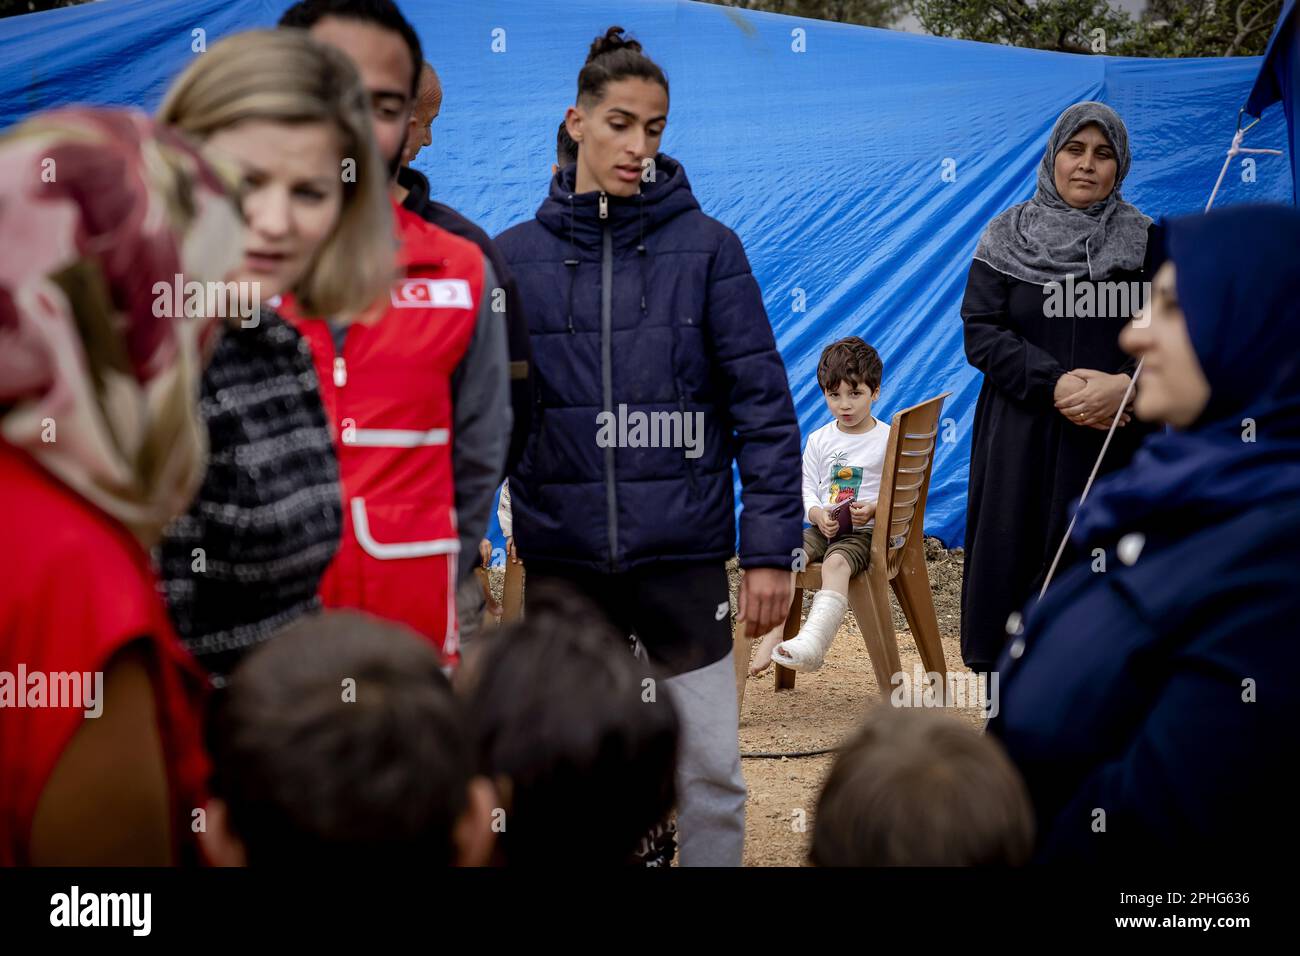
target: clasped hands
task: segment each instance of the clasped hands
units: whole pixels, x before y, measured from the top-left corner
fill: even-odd
[[[1093,369],[1079,368],[1065,373],[1058,379],[1054,392],[1054,404],[1058,411],[1073,424],[1105,431],[1109,428],[1124,399],[1130,380],[1126,373],[1110,374]],[[1124,427],[1131,419],[1131,400],[1118,421]]]

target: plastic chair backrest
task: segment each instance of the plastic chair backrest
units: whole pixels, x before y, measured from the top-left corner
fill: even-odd
[[[924,512],[937,441],[941,412],[944,401],[951,393],[947,392],[894,414],[883,467],[872,542],[872,564],[886,567],[888,580],[897,575],[906,548],[914,535],[923,534]],[[888,515],[888,533],[881,533],[886,527]]]

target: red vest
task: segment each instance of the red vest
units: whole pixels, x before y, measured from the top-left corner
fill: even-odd
[[[325,320],[301,317],[287,295],[279,308],[309,342],[339,457],[344,501],[344,524],[340,550],[323,577],[320,590],[325,606],[353,608],[408,625],[433,640],[450,663],[457,655],[455,600],[458,543],[451,452],[453,413],[450,378],[469,346],[484,291],[483,257],[478,247],[435,226],[394,203],[400,243],[399,261],[404,277],[391,285],[389,308],[375,324],[350,326],[340,352]]]

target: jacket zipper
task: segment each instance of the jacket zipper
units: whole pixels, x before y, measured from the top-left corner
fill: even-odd
[[[327,338],[334,352],[332,363],[332,382],[334,387],[326,403],[327,412],[334,420],[331,430],[344,428],[342,424],[345,419],[342,408],[342,398],[341,391],[348,383],[348,370],[345,355],[347,336],[347,330],[340,336],[336,336],[334,328],[327,319],[325,325]],[[343,432],[338,431],[339,443],[343,443],[345,436]],[[322,382],[322,398],[325,399],[325,390]],[[347,505],[345,496],[345,508]]]
[[[603,404],[605,412],[613,414],[612,372],[612,234],[609,225],[604,225],[602,233],[601,333],[601,358]],[[612,444],[605,448],[605,471],[609,556],[609,571],[617,572],[617,507],[615,481],[615,450]],[[600,194],[600,215],[602,219],[606,218],[607,207],[605,193]]]
[[[344,353],[350,327],[344,327],[340,331],[332,320],[325,320],[326,333],[334,354],[332,365],[332,380],[335,388],[342,388],[347,384],[348,372]]]

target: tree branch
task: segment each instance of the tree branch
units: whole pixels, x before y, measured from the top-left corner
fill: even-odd
[[[1248,37],[1259,29],[1259,19],[1281,0],[1268,0],[1255,14],[1248,23],[1243,23],[1242,16],[1245,0],[1241,0],[1236,7],[1234,17],[1237,29],[1236,35],[1226,48],[1222,55],[1226,57],[1235,55],[1240,46]]]

